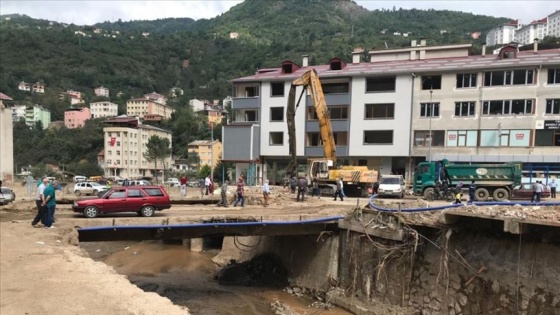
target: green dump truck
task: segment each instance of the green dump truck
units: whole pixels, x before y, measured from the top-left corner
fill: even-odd
[[[512,194],[513,187],[521,184],[522,174],[522,163],[520,162],[493,164],[451,164],[448,160],[444,160],[435,162],[423,162],[419,163],[415,171],[413,188],[416,195],[422,195],[426,197],[433,191],[437,181],[447,181],[450,187],[454,187],[461,182],[464,184],[463,189],[467,189],[470,183],[474,180],[477,186],[475,193],[476,200],[481,201],[486,201],[491,197],[496,201],[500,201],[508,199]]]

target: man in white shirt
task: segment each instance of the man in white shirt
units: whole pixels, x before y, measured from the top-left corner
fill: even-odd
[[[205,195],[209,195],[209,190],[211,183],[210,177],[208,175],[205,179]]]
[[[48,178],[44,178],[42,183],[37,187],[36,199],[37,213],[31,224],[32,224],[33,227],[37,227],[37,225],[40,221],[43,225],[44,223],[44,218],[43,216],[45,207],[42,206],[44,199],[43,193],[46,186],[49,182]]]
[[[555,181],[555,179],[551,179],[553,180],[549,183],[549,185],[551,192],[551,198],[556,198],[556,194],[557,184]]]
[[[269,184],[269,180],[266,180],[262,187],[263,193],[263,197],[264,201],[263,203],[264,207],[267,207],[268,205],[269,196],[270,192]]]

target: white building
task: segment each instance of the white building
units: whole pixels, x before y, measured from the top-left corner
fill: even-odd
[[[492,46],[499,45],[508,44],[514,41],[515,39],[516,30],[520,28],[521,25],[519,24],[518,20],[514,20],[510,22],[494,28],[490,30],[486,36],[486,41],[487,45]]]
[[[548,34],[547,29],[547,18],[545,18],[540,20],[534,21],[522,27],[516,31],[515,36],[515,41],[521,45],[525,45],[532,44],[535,39],[542,40]]]
[[[207,104],[208,102],[207,100],[191,99],[193,100],[189,100],[189,106],[196,112],[204,110],[206,102]]]
[[[560,37],[560,10],[559,10],[548,16],[548,23],[547,28],[548,32],[548,36],[559,37]]]
[[[25,105],[14,105],[12,108],[12,118],[13,122],[16,122],[20,120],[21,119],[25,119],[25,117],[27,106]]]
[[[8,182],[14,181],[14,166],[13,143],[13,130],[12,113],[6,102],[12,101],[12,99],[3,93],[0,93],[0,146],[1,150],[0,159],[0,180]]]
[[[113,117],[118,116],[118,104],[113,103],[106,101],[102,101],[104,102],[96,102],[90,103],[90,110],[93,118],[109,117]]]
[[[96,96],[109,97],[109,89],[102,86],[97,88],[96,89],[95,87],[94,92]]]
[[[31,92],[31,84],[27,83],[23,81],[21,81],[18,85],[18,90],[24,91]]]

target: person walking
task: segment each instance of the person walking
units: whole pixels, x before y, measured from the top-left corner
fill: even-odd
[[[312,197],[314,196],[318,196],[318,199],[320,199],[320,194],[318,184],[318,182],[316,178],[313,178],[312,181]]]
[[[339,198],[340,196],[340,200],[343,201],[343,197],[341,189],[342,185],[341,187],[342,183],[341,180],[337,180],[336,183],[336,190],[334,196],[334,201],[336,201],[338,196]]]
[[[535,200],[537,203],[541,202],[542,192],[544,191],[544,187],[541,181],[537,181],[536,184],[535,193],[536,195]]]
[[[344,192],[344,190],[343,177],[340,177],[340,188],[341,194],[343,197],[347,197],[346,196]]]
[[[461,200],[462,196],[462,193],[461,192],[457,192],[456,190],[455,196],[455,200],[454,204],[462,204]]]
[[[205,179],[204,181],[205,191],[205,195],[209,195],[210,188],[211,182],[209,174]]]
[[[228,180],[224,180],[224,181],[221,187],[221,199],[217,206],[229,207],[228,205],[227,196],[228,184]]]
[[[532,195],[531,202],[535,202],[536,197],[536,193],[538,181],[537,181],[532,184]]]
[[[201,194],[201,196],[204,196],[205,184],[205,180],[204,178],[200,178],[199,183],[200,190]]]
[[[56,179],[52,185],[47,185],[43,192],[43,197],[42,206],[46,208],[44,212],[44,222],[45,228],[49,229],[54,228],[53,224],[53,220],[55,211],[56,203],[56,196],[54,187],[59,183]]]
[[[44,214],[44,208],[43,204],[44,200],[43,191],[44,193],[45,188],[49,181],[47,178],[44,178],[41,184],[37,187],[36,200],[37,213],[31,224],[34,227],[39,227],[36,225],[40,222],[44,225],[45,225]]]
[[[556,184],[555,179],[552,179],[548,186],[550,187],[551,193],[551,198],[555,198],[554,199],[556,198],[557,182]]]
[[[187,194],[187,185],[188,179],[183,175],[180,179],[180,194],[183,199]]]
[[[299,202],[300,200],[300,195],[302,203],[305,199],[305,197],[307,190],[308,182],[306,178],[302,176],[298,179],[297,183],[298,191],[297,195],[296,202]]]
[[[470,185],[469,186],[469,191],[468,189],[469,197],[469,202],[467,203],[474,203],[475,199],[475,192],[477,188],[477,187],[474,180],[472,180]]]
[[[290,189],[290,190],[292,194],[296,192],[297,181],[295,176],[292,176],[289,181]]]
[[[270,191],[269,184],[269,180],[265,180],[265,181],[262,188],[263,194],[263,203],[264,207],[267,207],[269,204],[269,199]]]
[[[242,208],[243,206],[244,208],[244,181],[242,176],[240,176],[237,184],[236,197],[236,199],[234,203],[234,207],[236,207],[238,203],[240,203]]]

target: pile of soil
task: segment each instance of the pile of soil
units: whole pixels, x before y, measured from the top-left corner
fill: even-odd
[[[216,274],[215,278],[219,284],[224,285],[251,286],[254,287],[270,287],[281,288],[288,285],[288,272],[278,256],[269,253],[257,256],[249,261],[238,263],[233,260]]]

